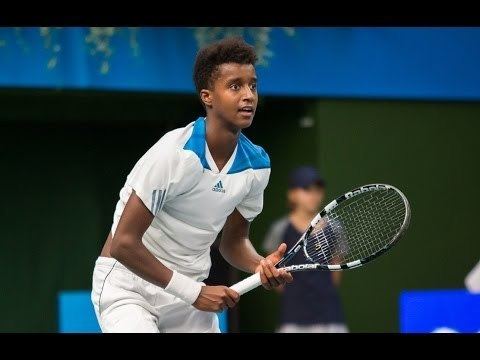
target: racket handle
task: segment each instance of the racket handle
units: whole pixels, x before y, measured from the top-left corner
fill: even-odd
[[[260,273],[256,272],[258,273],[256,273],[237,283],[230,287],[230,289],[231,289],[242,295],[251,290],[261,285],[261,282]]]

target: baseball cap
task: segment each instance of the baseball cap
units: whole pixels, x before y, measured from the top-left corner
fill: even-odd
[[[296,168],[290,173],[288,185],[290,189],[295,188],[306,188],[312,185],[312,184],[316,184],[322,187],[326,187],[326,183],[321,173],[312,166],[301,166]]]

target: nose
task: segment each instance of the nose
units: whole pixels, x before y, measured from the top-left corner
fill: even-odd
[[[250,89],[250,86],[245,86],[245,89],[242,94],[242,101],[253,102],[255,97],[255,96],[254,92]]]

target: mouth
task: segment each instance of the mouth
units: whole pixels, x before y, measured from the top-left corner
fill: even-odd
[[[244,115],[252,115],[254,112],[254,107],[252,106],[246,106],[239,108],[239,112]]]

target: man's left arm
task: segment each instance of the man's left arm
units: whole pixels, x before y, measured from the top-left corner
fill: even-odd
[[[284,270],[275,268],[274,264],[278,262],[284,255],[286,248],[286,244],[282,243],[276,251],[264,258],[258,254],[249,239],[249,234],[250,222],[243,217],[236,208],[228,217],[223,230],[219,248],[220,252],[226,261],[236,268],[249,273],[253,273],[260,272],[262,284],[267,290],[292,281],[293,279],[292,275]]]

